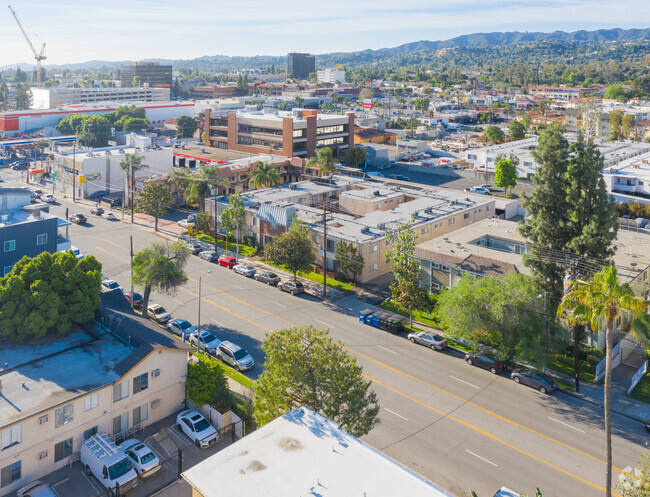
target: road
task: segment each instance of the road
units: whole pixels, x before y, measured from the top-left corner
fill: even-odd
[[[183,317],[196,324],[198,308],[198,278],[204,271],[214,270],[202,278],[202,326],[214,331],[220,339],[230,339],[247,348],[257,362],[249,376],[255,378],[262,372],[263,356],[261,344],[265,334],[284,327],[309,324],[330,328],[333,338],[342,341],[349,353],[355,356],[378,396],[382,408],[375,427],[363,440],[455,495],[467,496],[471,487],[481,496],[490,496],[502,485],[534,496],[535,487],[541,487],[545,497],[602,496],[605,477],[603,424],[601,411],[593,405],[559,392],[548,396],[514,383],[506,376],[496,376],[468,365],[458,356],[450,352],[435,352],[379,330],[358,323],[357,314],[359,303],[348,297],[337,303],[324,303],[307,296],[294,297],[193,256],[185,268],[190,280],[173,296],[153,295],[151,300],[162,304],[175,317]],[[135,252],[161,238],[140,228],[118,221],[107,221],[90,215],[87,208],[66,202],[52,206],[51,212],[62,214],[66,209],[86,214],[90,222],[84,226],[73,225],[69,230],[74,243],[82,252],[94,254],[103,264],[105,275],[116,280],[126,289],[129,285],[129,242],[132,235]],[[648,439],[640,424],[621,416],[613,415],[615,477],[624,467],[633,466]]]

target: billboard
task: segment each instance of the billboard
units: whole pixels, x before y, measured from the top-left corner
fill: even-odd
[[[363,108],[365,109],[369,109],[373,108],[373,106],[372,99],[364,99],[363,102]]]

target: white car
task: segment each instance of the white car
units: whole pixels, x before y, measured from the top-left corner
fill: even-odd
[[[55,198],[52,194],[41,194],[40,196],[40,200],[47,203],[53,203],[57,200]]]
[[[171,319],[170,315],[161,305],[153,303],[149,305],[147,309],[147,316],[155,321],[160,324],[165,323]]]
[[[131,461],[133,468],[135,469],[139,476],[144,477],[150,476],[160,469],[160,460],[147,444],[136,439],[129,439],[122,443],[120,447]]]
[[[219,440],[219,435],[216,429],[207,421],[205,417],[196,411],[190,410],[185,410],[178,414],[176,422],[178,429],[184,433],[201,448],[207,448],[215,444]]]
[[[472,188],[466,188],[464,191],[468,193],[471,193],[485,195],[490,195],[491,193],[490,191],[484,188],[480,187],[474,187]]]
[[[200,335],[200,350],[206,351],[210,354],[214,355],[216,352],[216,348],[221,344],[221,340],[217,339],[215,335],[210,332],[206,330],[201,330]],[[197,346],[199,339],[197,332],[195,331],[189,335],[189,341],[191,345]]]
[[[111,291],[117,289],[123,292],[123,288],[115,281],[110,279],[106,279],[101,282],[101,289],[104,293],[105,292]]]
[[[109,220],[114,220],[116,219],[115,216],[112,212],[105,212],[100,216],[104,219]]]
[[[256,270],[254,266],[250,265],[240,264],[238,264],[233,267],[233,271],[236,273],[243,275],[247,277],[252,277],[256,274]]]
[[[188,219],[185,219],[178,221],[177,225],[183,228],[194,227],[195,225],[195,221],[193,220]]]
[[[58,497],[52,488],[38,480],[36,480],[24,486],[17,491],[17,497]]]

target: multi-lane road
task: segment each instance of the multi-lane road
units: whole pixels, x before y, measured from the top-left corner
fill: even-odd
[[[536,487],[541,487],[545,496],[578,497],[598,496],[604,493],[605,469],[604,437],[602,411],[595,406],[560,392],[548,396],[514,383],[506,376],[496,376],[468,365],[458,356],[450,352],[435,352],[407,341],[404,336],[396,336],[359,324],[356,311],[361,305],[352,298],[345,298],[336,303],[322,302],[307,296],[292,296],[192,256],[185,268],[190,280],[173,296],[152,294],[152,301],[160,303],[175,317],[184,317],[196,325],[198,309],[198,278],[205,271],[214,270],[202,277],[202,326],[214,331],[219,338],[232,340],[247,348],[257,362],[249,376],[255,378],[262,370],[264,357],[260,346],[265,334],[284,327],[309,324],[330,329],[333,337],[343,342],[348,352],[357,358],[378,396],[381,408],[375,427],[363,440],[455,495],[467,496],[471,487],[481,496],[490,496],[502,485],[533,495]],[[63,215],[66,207],[89,217],[88,225],[69,227],[73,244],[102,262],[104,275],[116,280],[126,289],[129,285],[129,248],[132,235],[135,252],[160,238],[144,229],[117,221],[107,221],[90,215],[88,207],[65,201],[51,207],[51,212]],[[640,424],[622,416],[613,416],[615,478],[627,467],[634,465],[649,438]],[[1,174],[11,187],[4,170]]]

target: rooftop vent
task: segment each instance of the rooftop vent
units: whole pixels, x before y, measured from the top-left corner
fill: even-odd
[[[378,190],[376,190],[372,193],[376,196],[380,196],[380,191]]]

